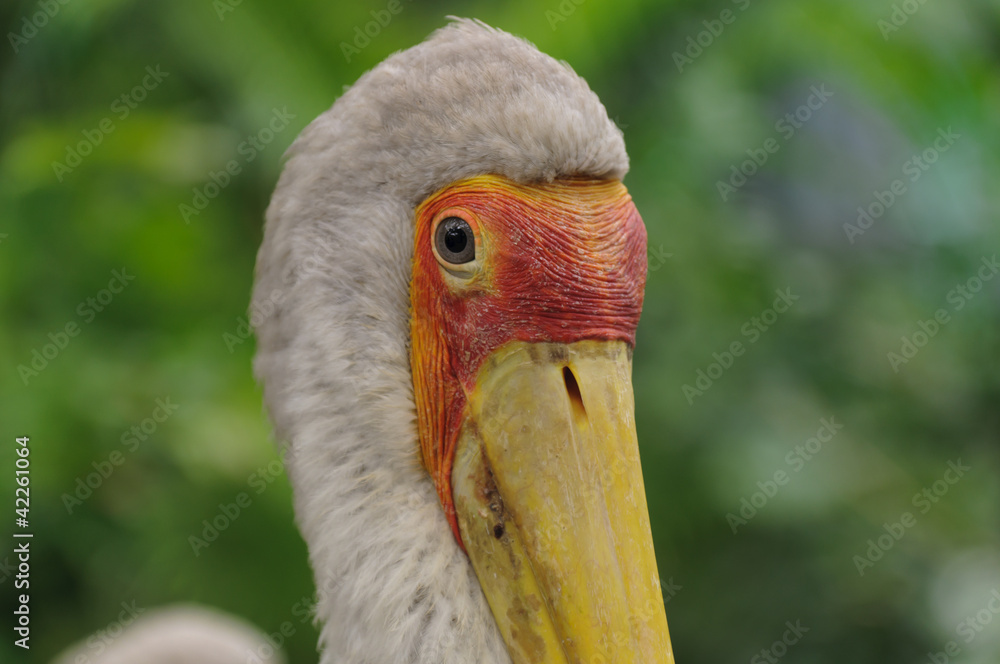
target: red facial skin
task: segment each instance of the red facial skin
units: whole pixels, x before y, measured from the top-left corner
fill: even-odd
[[[509,341],[569,343],[586,339],[621,340],[632,346],[641,309],[647,268],[645,227],[624,186],[618,181],[572,179],[526,186],[492,174],[458,182],[429,197],[416,210],[415,249],[411,288],[411,361],[423,462],[434,481],[440,499],[457,541],[462,545],[452,497],[451,474],[453,458],[466,407],[466,394],[474,389],[479,368],[486,357]],[[480,265],[473,274],[451,275],[433,251],[435,224],[450,216],[460,216],[471,225],[477,236],[476,258]]]

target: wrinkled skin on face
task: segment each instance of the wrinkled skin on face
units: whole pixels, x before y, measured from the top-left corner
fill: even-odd
[[[514,663],[673,662],[653,548],[635,434],[630,360],[646,276],[645,228],[621,182],[576,179],[524,186],[494,175],[458,182],[431,196],[417,209],[411,302],[412,364],[422,456],[458,542],[468,554]]]
[[[646,273],[646,229],[625,187],[618,181],[570,180],[538,185],[520,185],[498,176],[483,176],[459,182],[429,197],[417,210],[412,290],[412,365],[417,397],[423,461],[436,482],[443,506],[458,537],[448,480],[460,420],[480,366],[487,356],[508,341],[557,342],[565,343],[585,339],[623,340],[632,346],[641,309]],[[441,268],[432,248],[434,222],[455,211],[466,213],[479,238],[481,263],[470,278],[456,277]]]

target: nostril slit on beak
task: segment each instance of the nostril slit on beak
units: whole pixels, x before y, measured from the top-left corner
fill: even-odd
[[[575,417],[580,418],[586,418],[586,413],[578,381],[569,366],[563,367],[563,376],[569,398],[570,404]]]

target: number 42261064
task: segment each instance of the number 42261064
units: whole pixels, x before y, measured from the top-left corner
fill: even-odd
[[[16,439],[18,446],[16,450],[18,457],[15,461],[16,470],[15,471],[17,486],[15,493],[15,511],[18,516],[23,519],[27,519],[28,509],[30,504],[29,499],[29,486],[30,482],[29,471],[29,459],[30,449],[27,445],[29,441],[29,437],[21,437]],[[19,506],[23,504],[23,508]]]

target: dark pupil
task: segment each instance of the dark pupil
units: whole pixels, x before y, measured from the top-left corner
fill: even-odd
[[[451,227],[446,230],[444,241],[446,248],[453,253],[459,254],[467,247],[468,239],[466,232],[461,227]]]

